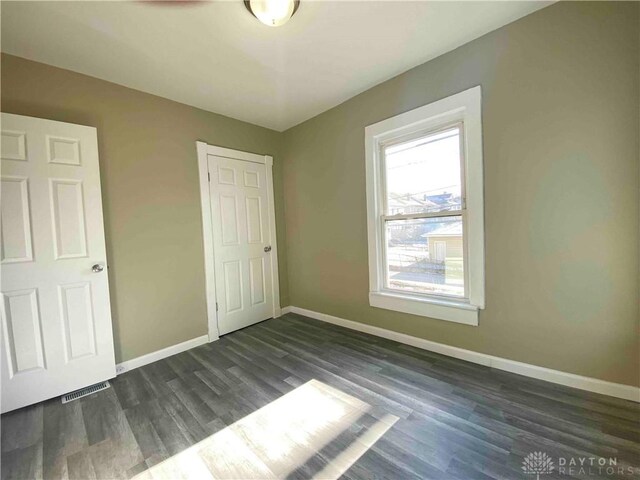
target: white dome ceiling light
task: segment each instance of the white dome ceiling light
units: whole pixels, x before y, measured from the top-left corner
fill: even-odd
[[[300,0],[244,0],[244,4],[251,14],[255,16],[259,21],[266,25],[274,27],[284,25],[295,13],[299,7]]]

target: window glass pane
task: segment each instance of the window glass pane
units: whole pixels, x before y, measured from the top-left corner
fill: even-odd
[[[384,151],[386,170],[387,215],[445,211],[461,209],[461,189],[460,128],[455,127],[444,131],[430,134],[420,138],[386,147]]]
[[[386,235],[387,247],[386,252],[387,268],[386,286],[391,289],[404,291],[408,293],[415,293],[464,297],[464,256],[462,220],[462,216],[436,217],[420,219],[386,221]]]

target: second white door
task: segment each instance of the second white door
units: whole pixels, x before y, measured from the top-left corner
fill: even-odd
[[[222,335],[272,317],[274,309],[271,252],[271,239],[275,232],[271,232],[269,217],[269,201],[266,164],[212,155],[208,155],[208,170],[210,174],[210,194],[214,243],[214,261],[217,307],[218,331]]]

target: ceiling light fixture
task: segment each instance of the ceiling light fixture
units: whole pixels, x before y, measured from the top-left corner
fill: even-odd
[[[251,14],[255,16],[262,23],[269,26],[280,26],[286,23],[298,9],[300,0],[244,0],[244,4]]]

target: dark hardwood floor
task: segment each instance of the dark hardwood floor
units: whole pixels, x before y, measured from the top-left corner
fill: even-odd
[[[217,341],[118,376],[109,389],[62,406],[59,398],[2,415],[2,478],[64,478],[79,479],[207,477],[224,478],[310,477],[360,479],[537,479],[523,471],[523,458],[535,451],[550,456],[554,469],[538,478],[640,478],[640,406],[632,402],[589,393],[483,367],[292,314],[227,335]],[[286,440],[287,448],[276,449]],[[302,439],[298,430],[308,432]],[[196,470],[204,464],[209,470]]]

